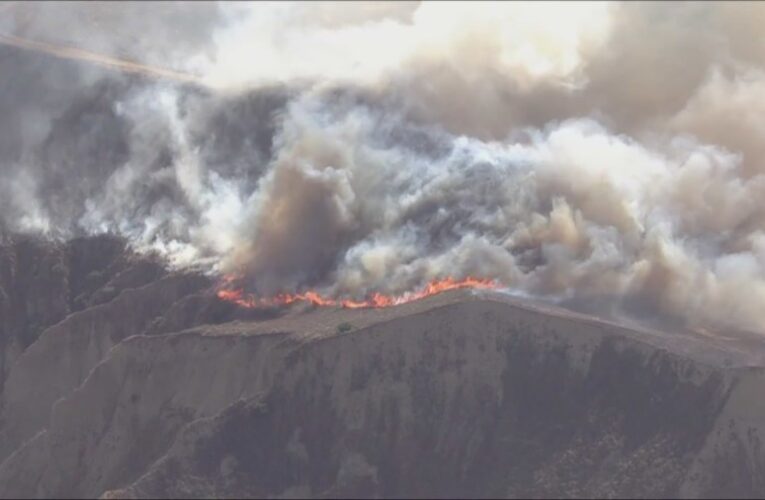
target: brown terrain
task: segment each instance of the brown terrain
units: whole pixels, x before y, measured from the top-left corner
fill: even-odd
[[[393,308],[351,310],[297,305],[277,310],[247,311],[215,298],[212,279],[195,272],[169,271],[156,260],[131,253],[120,240],[104,236],[54,244],[19,237],[0,246],[0,317],[2,404],[0,411],[0,496],[5,497],[528,497],[762,497],[765,493],[765,369],[765,348],[758,338],[716,336],[708,332],[662,332],[627,326],[492,291],[453,291]]]

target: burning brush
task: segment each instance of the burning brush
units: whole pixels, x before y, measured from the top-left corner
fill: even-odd
[[[373,293],[368,299],[359,301],[348,299],[335,299],[324,296],[317,292],[312,290],[301,293],[283,293],[268,297],[258,297],[250,293],[246,293],[242,287],[235,284],[239,278],[233,275],[229,275],[224,278],[217,292],[217,296],[222,300],[234,303],[241,307],[248,308],[260,308],[285,306],[297,302],[307,302],[317,306],[341,307],[350,309],[367,308],[381,308],[399,305],[421,299],[447,291],[459,289],[496,289],[502,286],[495,280],[470,277],[458,280],[452,277],[433,280],[419,290],[398,295],[387,295],[379,293]]]

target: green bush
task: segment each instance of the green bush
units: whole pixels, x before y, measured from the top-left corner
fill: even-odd
[[[350,323],[346,322],[342,323],[337,326],[337,332],[340,333],[345,333],[350,331],[353,327]]]

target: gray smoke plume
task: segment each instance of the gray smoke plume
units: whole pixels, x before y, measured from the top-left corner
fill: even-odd
[[[359,297],[373,291],[400,293],[444,275],[492,277],[516,290],[605,314],[668,318],[695,327],[764,331],[765,289],[765,48],[758,31],[765,18],[765,5],[756,3],[350,3],[274,3],[87,5],[21,4],[0,13],[4,33],[196,75],[203,86],[120,72],[19,47],[0,46],[0,206],[3,231],[41,231],[54,236],[110,231],[127,236],[136,248],[158,250],[178,265],[203,264],[216,271],[244,273],[248,287],[261,294],[317,288],[328,294]]]

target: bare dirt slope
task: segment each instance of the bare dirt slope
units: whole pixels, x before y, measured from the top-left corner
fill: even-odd
[[[116,251],[128,264],[108,273],[82,291],[73,285],[71,249],[35,253],[4,248],[7,261],[2,283],[5,310],[19,314],[19,303],[50,300],[52,312],[26,346],[19,319],[3,318],[5,345],[15,345],[3,385],[0,430],[0,497],[295,497],[464,497],[570,497],[759,496],[765,494],[765,459],[760,444],[765,428],[764,348],[758,339],[687,332],[661,332],[625,326],[494,292],[455,291],[393,308],[374,310],[315,309],[301,304],[289,309],[247,312],[216,300],[205,277],[162,270],[145,280],[121,278],[141,260]],[[62,263],[61,293],[67,300],[56,306],[57,293],[40,300],[28,292],[36,281],[17,262],[26,257],[41,281],[51,259]]]

